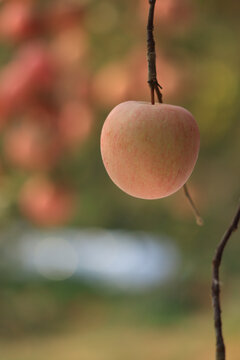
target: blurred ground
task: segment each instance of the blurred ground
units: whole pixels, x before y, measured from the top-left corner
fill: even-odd
[[[187,286],[176,287],[169,291],[168,287],[161,291],[146,295],[130,296],[97,292],[86,287],[71,283],[66,284],[64,289],[59,283],[47,284],[7,285],[1,295],[2,299],[11,293],[15,301],[6,305],[1,302],[1,326],[0,355],[3,360],[39,360],[43,358],[57,360],[75,360],[79,359],[94,360],[147,359],[151,360],[164,359],[169,360],[186,359],[214,359],[214,335],[209,288],[204,288],[202,296],[206,302],[205,306],[197,304],[196,299],[188,297]],[[230,359],[237,360],[240,349],[239,339],[240,333],[239,292],[237,280],[235,285],[230,287],[224,286],[223,306],[224,332],[226,336],[227,352]],[[11,309],[11,314],[7,313],[7,309]],[[3,323],[7,320],[7,326]]]
[[[0,340],[1,347],[0,354],[2,359],[7,360],[38,360],[42,359],[75,360],[79,359],[90,360],[119,360],[123,359],[130,360],[155,360],[162,359],[167,360],[214,359],[214,338],[212,326],[210,321],[212,314],[208,312],[194,314],[192,317],[187,316],[185,319],[174,325],[159,328],[139,326],[135,326],[127,324],[97,325],[96,324],[81,326],[81,319],[75,319],[75,324],[67,327],[59,333],[37,336],[35,335],[13,340]],[[228,356],[233,360],[239,360],[240,343],[239,343],[240,327],[234,328],[231,322],[234,319],[228,319],[225,329],[228,335],[226,335]],[[80,326],[77,323],[79,320]]]

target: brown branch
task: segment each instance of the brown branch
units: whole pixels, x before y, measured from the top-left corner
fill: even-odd
[[[186,197],[187,198],[193,212],[196,220],[197,225],[202,226],[204,222],[191,196],[188,189],[187,183],[185,183],[183,187],[184,193]]]
[[[155,102],[154,96],[154,92],[155,90],[157,95],[159,103],[162,103],[162,95],[160,89],[163,89],[162,88],[159,84],[157,79],[156,64],[156,60],[155,43],[153,34],[154,26],[154,13],[156,0],[149,0],[149,6],[150,4],[149,12],[147,28],[147,47],[148,69],[148,83],[150,88],[151,94],[151,103],[154,104]]]
[[[225,233],[217,248],[212,264],[213,268],[212,273],[212,300],[214,312],[214,322],[216,338],[216,360],[225,360],[225,347],[222,329],[221,307],[220,302],[220,290],[219,271],[221,264],[222,256],[225,248],[233,232],[237,230],[239,224],[240,218],[240,206],[239,206],[236,213],[231,225]]]

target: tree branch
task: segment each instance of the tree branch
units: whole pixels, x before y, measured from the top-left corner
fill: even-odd
[[[156,65],[156,60],[155,43],[153,34],[154,26],[154,13],[156,0],[149,0],[149,6],[150,4],[149,12],[147,28],[147,47],[148,69],[148,83],[150,87],[151,95],[151,103],[154,104],[155,102],[154,95],[154,91],[156,91],[159,103],[162,103],[162,95],[160,89],[163,89],[162,88],[158,82],[157,78]]]
[[[216,360],[225,360],[225,347],[222,329],[221,307],[220,302],[220,291],[219,272],[221,264],[222,256],[225,248],[233,232],[237,230],[239,224],[240,218],[240,204],[238,208],[232,223],[225,233],[217,248],[212,264],[213,267],[212,272],[212,300],[214,312],[214,322],[216,338]]]

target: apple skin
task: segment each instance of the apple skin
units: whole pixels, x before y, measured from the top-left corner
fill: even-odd
[[[101,137],[101,151],[103,162],[108,173],[113,182],[121,189],[128,194],[135,197],[145,199],[157,199],[165,197],[177,191],[185,184],[192,172],[198,156],[200,142],[200,138],[198,126],[191,113],[182,107],[165,104],[157,104],[153,105],[147,102],[129,101],[120,104],[114,108],[108,116],[103,126]]]

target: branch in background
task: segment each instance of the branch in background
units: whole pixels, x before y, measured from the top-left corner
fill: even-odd
[[[237,230],[240,220],[240,205],[237,210],[236,214],[230,226],[224,235],[218,246],[213,260],[212,285],[212,300],[214,312],[214,320],[216,339],[216,360],[225,360],[225,347],[222,330],[221,306],[220,305],[220,290],[219,271],[221,264],[222,256],[225,248],[233,232]]]
[[[162,103],[162,95],[160,89],[163,89],[162,88],[158,82],[157,78],[156,65],[156,60],[155,43],[153,34],[154,26],[154,12],[156,0],[149,0],[149,6],[150,4],[149,12],[147,28],[147,47],[148,69],[148,83],[150,87],[151,95],[151,103],[153,104],[155,103],[154,94],[155,90],[157,95],[159,103]]]

